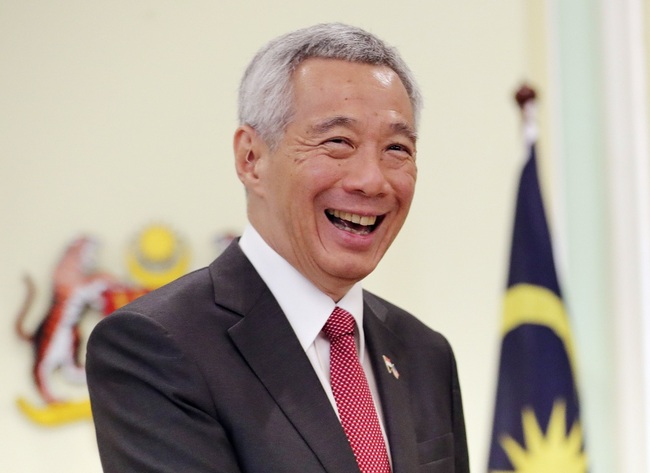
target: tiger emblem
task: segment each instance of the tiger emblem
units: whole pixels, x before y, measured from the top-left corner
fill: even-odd
[[[35,295],[35,284],[29,276],[24,277],[27,290],[25,299],[16,319],[15,328],[19,337],[32,343],[34,348],[33,378],[40,395],[47,404],[55,404],[63,400],[53,392],[52,376],[58,370],[67,382],[75,384],[85,384],[85,370],[79,358],[81,341],[80,323],[84,314],[88,309],[92,309],[106,316],[107,298],[111,288],[117,286],[115,277],[96,271],[96,260],[99,244],[91,237],[84,236],[75,240],[68,246],[54,270],[52,296],[51,302],[43,319],[33,333],[27,333],[23,326],[24,320],[32,305]]]

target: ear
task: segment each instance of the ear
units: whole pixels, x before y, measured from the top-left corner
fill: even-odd
[[[244,185],[248,189],[259,180],[258,166],[261,158],[268,150],[264,142],[253,128],[247,125],[241,125],[235,132],[233,140],[233,144],[235,159],[235,165],[237,174],[240,180]]]

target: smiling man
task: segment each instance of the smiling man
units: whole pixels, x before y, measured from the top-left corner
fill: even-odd
[[[236,171],[245,188],[249,223],[243,234],[214,263],[138,300],[98,324],[89,341],[87,363],[88,380],[102,464],[105,472],[202,472],[465,473],[469,471],[461,399],[453,353],[444,338],[401,309],[362,289],[361,281],[374,270],[405,222],[415,190],[417,119],[422,102],[412,74],[394,49],[364,30],[339,24],[324,24],[293,32],[270,42],[252,59],[240,86],[240,125],[233,136]]]

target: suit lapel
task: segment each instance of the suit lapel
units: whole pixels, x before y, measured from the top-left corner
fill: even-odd
[[[367,297],[364,308],[364,332],[381,400],[388,439],[390,447],[394,473],[406,473],[417,472],[419,467],[417,448],[417,442],[412,416],[407,381],[403,378],[408,376],[408,364],[404,356],[405,350],[402,341],[385,325],[386,308],[374,300],[370,301]],[[384,356],[388,358],[395,366],[399,373],[399,377],[388,370]]]
[[[236,243],[228,248],[211,269],[215,287],[215,295],[218,304],[241,314],[243,318],[228,330],[231,338],[244,358],[289,420],[324,466],[325,471],[332,473],[358,473],[358,467],[336,414],[294,332],[277,302]]]

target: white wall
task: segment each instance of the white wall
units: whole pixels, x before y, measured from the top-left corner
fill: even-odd
[[[289,30],[323,21],[342,21],[368,28],[399,48],[421,82],[426,101],[418,153],[419,181],[410,220],[377,272],[368,279],[367,287],[402,305],[448,336],[457,352],[466,409],[472,467],[477,472],[485,468],[493,406],[502,290],[505,280],[515,186],[521,158],[518,117],[511,95],[529,70],[525,3],[514,0],[437,1],[433,2],[372,0],[286,1],[271,7],[265,2],[251,0],[189,1],[152,0],[74,1],[0,0],[0,351],[0,470],[13,472],[100,472],[91,422],[83,422],[49,429],[29,423],[13,405],[20,395],[39,402],[30,377],[31,347],[14,336],[13,321],[24,294],[21,278],[26,271],[35,277],[40,292],[26,324],[35,328],[48,305],[50,273],[64,245],[79,232],[90,232],[102,240],[101,267],[124,275],[123,253],[129,240],[144,224],[163,220],[184,234],[194,249],[193,266],[207,265],[215,252],[210,240],[219,232],[244,226],[244,197],[232,165],[231,136],[236,125],[235,100],[238,81],[248,60],[263,42]]]
[[[617,430],[618,466],[619,471],[649,471],[650,467],[650,420],[648,414],[650,398],[650,252],[650,183],[649,142],[647,61],[648,45],[644,32],[644,10],[650,3],[643,0],[603,0],[602,17],[605,94],[604,106],[607,126],[607,160],[605,168],[609,193],[608,206],[610,221],[608,236],[609,240],[609,265],[612,276],[611,317],[615,331],[616,363],[615,392],[618,406],[615,426]]]

